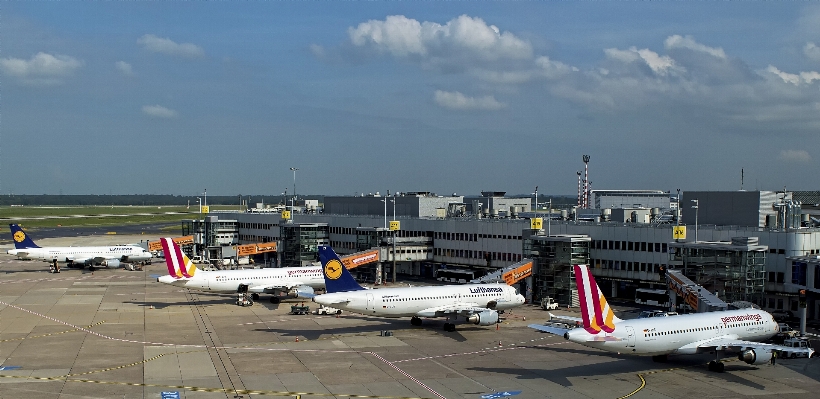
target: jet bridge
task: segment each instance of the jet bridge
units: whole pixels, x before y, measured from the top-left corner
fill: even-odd
[[[677,296],[680,296],[686,304],[690,306],[693,310],[699,313],[704,312],[728,310],[728,304],[709,291],[697,284],[687,277],[679,270],[667,270],[666,276],[668,287],[670,294],[670,302],[675,308]]]
[[[528,277],[530,277],[532,273],[533,260],[526,258],[518,262],[477,279],[471,281],[471,283],[498,283],[503,282],[509,285],[513,285]]]

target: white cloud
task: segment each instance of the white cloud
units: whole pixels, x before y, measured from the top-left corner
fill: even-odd
[[[393,15],[381,20],[372,20],[360,24],[356,27],[347,29],[352,44],[359,47],[366,47],[401,58],[408,57],[431,58],[441,60],[466,58],[487,61],[494,61],[504,59],[530,59],[532,55],[532,45],[509,32],[503,32],[494,25],[488,25],[480,18],[463,15],[449,21],[443,25],[433,22],[422,22],[399,15]]]
[[[574,72],[578,72],[579,69],[560,62],[551,60],[549,57],[541,56],[536,59],[535,63],[543,76],[549,79],[553,79],[561,77]]]
[[[779,69],[771,65],[770,64],[766,70],[771,73],[781,78],[784,82],[796,85],[800,84],[801,80],[799,75],[787,73],[779,70]]]
[[[460,110],[498,110],[506,107],[506,105],[496,100],[493,96],[473,97],[469,97],[459,92],[450,92],[439,90],[437,90],[434,95],[434,99],[437,104],[446,108]]]
[[[814,61],[820,61],[820,48],[816,44],[812,42],[807,42],[803,49],[803,52],[805,56]]]
[[[643,49],[639,50],[634,46],[626,50],[620,50],[615,48],[605,49],[604,52],[608,58],[625,63],[629,63],[641,61],[649,67],[655,74],[662,75],[666,75],[671,71],[678,70],[682,72],[683,68],[677,67],[673,59],[668,56],[661,56],[657,53],[648,49]]]
[[[145,115],[156,118],[163,118],[167,119],[174,118],[178,115],[177,111],[158,105],[146,105],[142,107],[142,111]]]
[[[134,75],[132,67],[129,63],[122,61],[116,61],[115,66],[123,75],[128,76],[132,76]]]
[[[146,34],[137,40],[137,44],[143,46],[146,50],[154,52],[191,58],[195,58],[204,56],[204,50],[200,47],[191,43],[177,43],[167,38],[161,38],[152,34]]]
[[[58,54],[54,55],[40,52],[28,60],[16,58],[6,58],[0,59],[0,68],[5,74],[19,78],[25,83],[40,84],[55,84],[61,82],[60,78],[68,76],[72,74],[83,65],[82,61],[72,57]]]
[[[811,157],[809,153],[805,150],[781,150],[779,158],[784,161],[791,162],[798,162],[805,163],[811,161]]]
[[[805,72],[801,72],[798,74],[793,74],[784,72],[773,66],[769,65],[766,71],[775,75],[781,78],[784,82],[792,84],[796,86],[802,84],[800,83],[811,84],[816,80],[820,80],[820,73],[813,71]]]
[[[685,37],[678,35],[674,35],[667,38],[664,43],[667,50],[678,48],[683,48],[708,54],[714,57],[722,59],[726,59],[727,57],[723,49],[721,48],[710,47],[696,42],[690,35]]]

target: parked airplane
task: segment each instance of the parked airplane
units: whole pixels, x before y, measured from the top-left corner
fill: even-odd
[[[40,247],[16,224],[9,224],[15,248],[6,252],[9,254],[14,255],[21,259],[34,259],[49,262],[57,261],[67,263],[69,267],[89,265],[89,270],[94,270],[96,265],[102,265],[108,267],[119,267],[121,262],[136,262],[150,260],[152,255],[149,251],[137,245],[120,245],[76,247]]]
[[[524,297],[513,287],[503,284],[473,284],[418,287],[386,288],[366,290],[357,283],[330,246],[319,246],[319,255],[326,284],[327,293],[313,297],[316,303],[368,315],[391,317],[411,317],[411,324],[415,326],[422,325],[421,317],[446,317],[454,321],[468,322],[478,325],[491,325],[498,322],[498,311],[512,308],[524,304]],[[455,331],[455,323],[444,323],[444,331]]]
[[[313,297],[315,288],[323,288],[325,284],[320,267],[299,267],[234,270],[200,271],[190,259],[183,254],[178,244],[170,238],[161,238],[169,275],[158,277],[156,281],[181,287],[212,292],[250,292],[253,300],[259,300],[259,293],[273,294],[270,301],[275,304],[280,303],[280,294],[284,293],[290,298],[303,297],[308,298]]]
[[[757,342],[770,338],[778,332],[778,324],[770,314],[762,310],[753,308],[692,314],[622,320],[615,316],[586,265],[575,265],[574,269],[579,295],[582,318],[549,315],[559,320],[563,319],[576,323],[584,328],[567,329],[548,325],[530,324],[531,328],[563,336],[567,340],[606,351],[648,356],[652,356],[655,361],[666,361],[669,354],[686,354],[715,353],[716,359],[707,365],[711,371],[723,372],[725,366],[720,360],[726,353],[737,353],[740,361],[757,365],[769,362],[772,357],[772,352],[788,349],[782,346]],[[805,348],[810,358],[814,349]]]

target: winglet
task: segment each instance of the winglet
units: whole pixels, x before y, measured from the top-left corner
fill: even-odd
[[[177,279],[184,277],[187,278],[192,278],[198,268],[183,254],[179,245],[170,238],[161,238],[160,240],[162,244],[169,275]]]
[[[14,243],[16,249],[39,248],[29,236],[25,233],[21,227],[16,224],[11,224],[9,225]]]
[[[319,257],[322,267],[327,293],[363,290],[364,288],[359,285],[352,276],[333,249],[330,246],[322,245],[318,248]]]
[[[597,334],[603,330],[608,333],[615,332],[615,322],[619,320],[609,306],[604,296],[601,292],[592,274],[587,265],[574,265],[574,269],[580,303],[584,329],[591,334]]]

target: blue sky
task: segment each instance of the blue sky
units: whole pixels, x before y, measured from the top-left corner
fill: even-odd
[[[197,194],[279,194],[294,184],[290,167],[297,167],[297,192],[343,195],[379,191],[431,191],[441,194],[476,194],[482,190],[528,193],[575,194],[582,153],[591,155],[590,174],[593,189],[739,190],[741,169],[745,170],[745,189],[819,189],[820,102],[820,5],[798,2],[279,2],[4,2],[0,8],[0,194]]]

